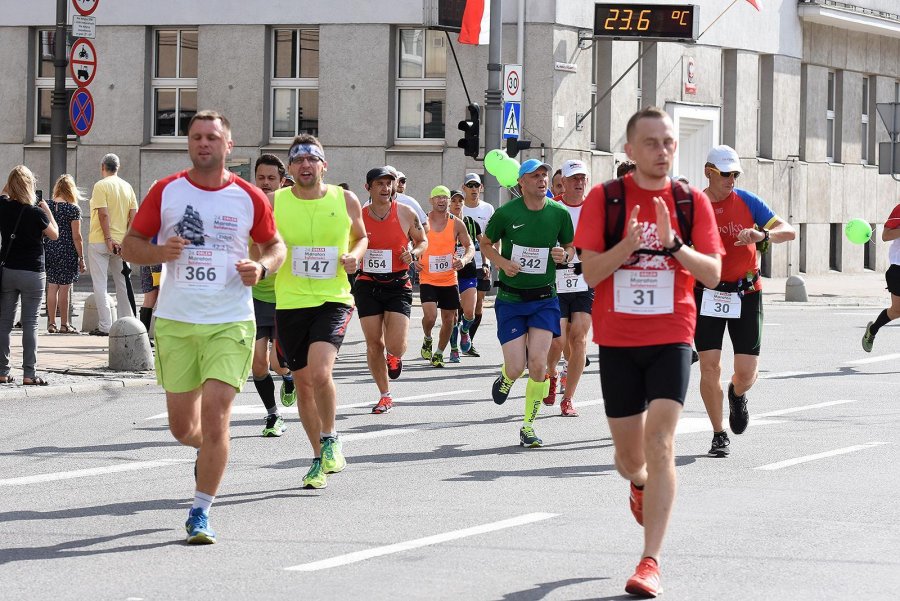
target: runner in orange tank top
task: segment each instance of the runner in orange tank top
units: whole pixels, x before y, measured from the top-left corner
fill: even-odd
[[[420,273],[420,298],[423,309],[422,325],[424,334],[421,356],[432,363],[434,367],[444,367],[443,352],[448,343],[460,304],[456,272],[474,259],[474,245],[462,221],[448,212],[450,192],[446,186],[437,186],[431,192],[432,210],[429,214],[428,249],[415,264]],[[433,352],[431,333],[436,322],[439,308],[442,315],[437,348]],[[465,249],[461,258],[454,255],[457,242]]]

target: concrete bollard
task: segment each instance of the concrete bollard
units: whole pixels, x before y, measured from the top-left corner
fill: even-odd
[[[114,322],[110,329],[109,344],[109,368],[116,371],[147,371],[152,369],[154,364],[153,357],[148,336],[144,326],[139,319],[132,317],[125,317]]]
[[[99,318],[94,294],[92,293],[85,299],[84,306],[82,313],[82,321],[81,332],[89,332],[99,326]],[[107,304],[110,308],[112,319],[115,322],[117,318],[117,305],[116,301],[111,295],[106,294]]]
[[[809,302],[804,280],[801,276],[793,275],[788,278],[786,282],[785,297],[785,302]]]

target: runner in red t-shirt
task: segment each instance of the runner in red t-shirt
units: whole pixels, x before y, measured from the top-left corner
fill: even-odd
[[[696,312],[692,292],[694,277],[713,287],[720,279],[722,247],[708,198],[692,187],[693,220],[691,230],[692,248],[681,242],[686,233],[677,225],[673,185],[668,176],[677,146],[672,121],[663,110],[650,106],[633,115],[627,125],[625,151],[636,164],[636,171],[623,179],[625,202],[618,208],[627,218],[620,242],[606,249],[606,201],[602,185],[594,188],[586,199],[575,236],[575,246],[580,249],[585,279],[596,291],[592,314],[594,339],[598,344],[601,385],[619,473],[630,482],[630,506],[637,521],[644,526],[644,549],[635,574],[626,582],[626,592],[654,597],[661,591],[658,561],[675,494],[674,436],[688,384]]]
[[[729,454],[730,441],[723,427],[723,393],[721,383],[721,354],[725,329],[729,331],[734,353],[734,373],[728,388],[730,411],[729,422],[733,434],[743,434],[749,422],[746,394],[756,380],[762,333],[763,310],[758,261],[757,244],[786,242],[795,238],[794,228],[779,218],[763,200],[750,192],[734,187],[742,170],[736,150],[724,144],[710,149],[704,170],[710,185],[705,191],[712,202],[717,226],[727,254],[722,259],[721,282],[713,289],[697,284],[695,293],[698,315],[695,342],[699,356],[701,376],[700,391],[713,428],[713,440],[708,455],[722,458]]]
[[[879,329],[891,321],[900,317],[900,203],[892,211],[884,225],[882,240],[886,242],[891,242],[889,249],[889,260],[891,264],[885,275],[887,287],[891,295],[891,306],[880,313],[875,320],[868,322],[862,341],[862,347],[865,352],[871,352],[873,347],[875,337]]]

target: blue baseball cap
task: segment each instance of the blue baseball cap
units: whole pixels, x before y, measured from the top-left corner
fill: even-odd
[[[552,170],[552,166],[537,159],[529,159],[521,164],[518,174],[520,178],[525,175],[533,172],[542,167],[548,171],[548,175]]]

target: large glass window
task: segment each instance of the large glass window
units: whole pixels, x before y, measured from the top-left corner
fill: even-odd
[[[35,105],[35,139],[42,141],[49,138],[51,131],[52,108],[51,104],[52,94],[55,84],[55,68],[53,64],[55,49],[55,29],[42,29],[37,31],[36,40]],[[76,87],[75,83],[68,75],[67,69],[66,86],[66,98],[67,114],[69,102]],[[66,55],[68,56],[72,42],[71,35],[67,35],[66,45]],[[68,136],[75,137],[75,133],[67,119],[67,128]]]
[[[861,153],[861,162],[864,164],[873,164],[875,157],[875,125],[877,120],[872,118],[873,113],[875,112],[876,76],[864,76],[862,80],[861,129],[860,145]]]
[[[402,140],[421,140],[444,139],[445,135],[446,76],[447,57],[446,40],[444,32],[422,29],[401,29],[398,36],[397,97],[397,123],[396,138]]]
[[[198,31],[185,29],[161,29],[154,32],[154,50],[152,88],[152,103],[153,111],[152,136],[157,137],[186,137],[189,122],[197,110]]]
[[[319,105],[318,79],[319,75],[319,29],[292,28],[288,29],[273,29],[272,90],[271,102],[272,112],[271,129],[270,133],[272,138],[291,138],[300,133],[318,135]]]

